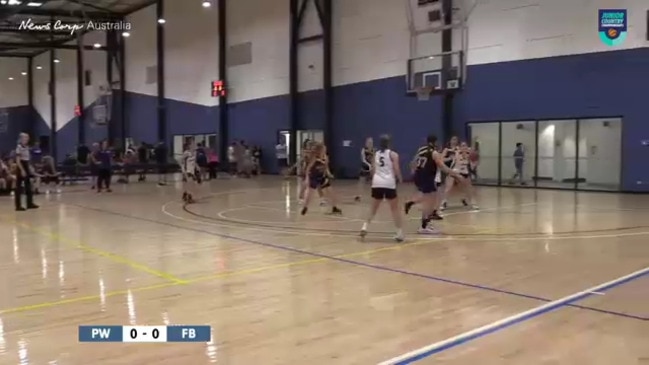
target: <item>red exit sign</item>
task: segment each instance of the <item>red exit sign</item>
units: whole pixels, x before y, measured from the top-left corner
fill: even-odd
[[[216,81],[212,81],[211,86],[211,96],[214,97],[222,97],[226,96],[226,91],[224,82],[222,80],[218,80]]]

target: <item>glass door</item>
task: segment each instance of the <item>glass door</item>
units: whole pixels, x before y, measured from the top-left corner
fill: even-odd
[[[480,184],[489,185],[499,185],[499,170],[500,122],[494,122],[492,123],[470,123],[468,126],[471,146],[475,154],[472,160],[475,182]]]
[[[622,122],[621,118],[599,118],[595,119],[585,119],[579,120],[579,150],[578,173],[578,190],[602,190],[619,191],[621,183]]]
[[[519,122],[503,122],[501,128],[501,136],[502,140],[501,147],[501,184],[506,185],[534,186],[536,166],[537,161],[536,156],[536,121],[521,121]]]
[[[577,125],[576,120],[551,120],[538,122],[538,149],[539,153],[538,162],[538,173],[536,177],[536,183],[538,187],[544,187],[566,189],[574,189],[577,182],[577,173],[576,169],[577,161]]]

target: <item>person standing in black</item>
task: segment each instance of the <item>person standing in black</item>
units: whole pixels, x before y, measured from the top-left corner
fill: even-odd
[[[148,164],[148,159],[149,161],[148,154],[149,154],[148,147],[143,141],[138,148],[137,151],[138,156],[138,160],[140,171],[138,179],[138,182],[142,182],[146,180],[146,166],[144,165]]]
[[[15,207],[16,211],[23,211],[27,210],[22,205],[22,193],[24,192],[26,196],[27,209],[35,209],[39,207],[33,202],[33,192],[31,182],[31,178],[33,175],[33,169],[30,163],[31,156],[30,149],[28,145],[29,141],[29,135],[26,133],[20,133],[18,143],[15,153],[16,155],[17,175],[17,179],[15,195]]]
[[[167,182],[167,149],[164,141],[160,141],[156,146],[154,150],[155,159],[158,166],[158,174],[159,172],[158,185],[161,186],[165,186]]]
[[[104,187],[107,192],[112,192],[110,187],[112,178],[113,152],[108,145],[108,141],[104,140],[101,144],[99,151],[97,153],[98,172],[97,179],[97,192],[100,193]]]

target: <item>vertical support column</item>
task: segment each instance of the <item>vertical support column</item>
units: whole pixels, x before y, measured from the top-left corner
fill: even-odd
[[[85,117],[84,90],[85,86],[84,79],[83,45],[83,34],[80,33],[77,40],[76,58],[77,70],[77,104],[81,110],[77,117],[78,125],[77,145],[81,145],[85,144]]]
[[[157,23],[157,30],[156,34],[157,46],[157,105],[158,130],[157,137],[160,142],[167,143],[167,122],[166,117],[165,94],[165,32],[163,24]],[[164,0],[157,0],[156,7],[157,19],[164,19]]]
[[[39,138],[35,135],[36,133],[36,111],[34,105],[34,96],[33,61],[33,57],[29,57],[27,60],[27,89],[28,105],[30,109],[30,116],[29,123],[28,132],[32,138]]]
[[[113,79],[113,62],[116,49],[116,32],[113,30],[108,30],[105,34],[105,41],[107,49],[106,56],[106,71],[107,81],[108,85],[112,85]],[[111,117],[108,122],[107,131],[107,139],[112,146],[115,142],[115,137],[114,116],[111,112]]]
[[[539,122],[537,119],[535,122],[535,146],[534,177],[534,187],[537,187],[538,182],[539,170]]]
[[[120,83],[119,98],[121,130],[121,139],[123,148],[126,148],[126,139],[129,134],[130,128],[130,122],[127,118],[126,104],[127,102],[125,84],[126,86],[126,75],[125,71],[126,63],[125,40],[123,37],[118,41],[119,63],[119,81]],[[116,36],[114,39],[119,40]],[[114,104],[114,100],[110,102]]]
[[[299,33],[299,0],[290,0],[290,36],[289,59],[289,96],[290,100],[289,121],[290,136],[289,155],[289,161],[294,164],[297,160],[297,148],[298,144],[297,137],[297,132],[299,128],[298,112],[299,108],[298,101],[298,55]]]
[[[503,145],[502,136],[503,135],[502,131],[502,127],[503,123],[499,121],[498,126],[498,164],[497,162],[498,170],[498,175],[497,173],[498,180],[497,185],[501,187],[502,181],[502,149]]]
[[[50,116],[51,120],[50,141],[50,154],[53,158],[56,163],[57,159],[57,109],[56,86],[56,65],[55,61],[56,57],[56,50],[51,48],[50,53],[50,80],[49,84],[50,92]]]
[[[453,0],[442,0],[442,4],[443,24],[446,28],[441,32],[441,44],[442,52],[453,52],[453,47],[452,41],[453,37],[453,29],[451,28],[453,11]],[[454,134],[453,125],[454,112],[453,108],[454,102],[454,91],[448,91],[443,94],[442,117],[442,127],[444,136],[444,140],[448,140]],[[443,57],[442,61],[445,74],[452,68],[452,56],[448,55]],[[447,78],[443,76],[442,81],[446,82]]]
[[[580,128],[581,122],[578,118],[575,122],[575,161],[574,183],[573,189],[578,191],[579,187],[579,170],[580,166],[579,162],[580,154]],[[565,146],[565,141],[564,144]]]
[[[319,12],[321,22],[323,38],[323,81],[325,112],[325,140],[330,162],[330,166],[336,166],[335,161],[335,149],[333,117],[333,98],[332,75],[332,0],[315,0],[317,6],[319,1],[322,1],[322,8]]]
[[[227,1],[223,0],[219,0],[218,3],[218,53],[218,77],[227,87],[227,66],[226,62],[227,50]],[[228,147],[230,138],[229,133],[229,118],[227,92],[227,93],[219,98],[219,104],[218,108],[219,112],[218,123],[219,129],[219,155],[223,161],[226,161]]]

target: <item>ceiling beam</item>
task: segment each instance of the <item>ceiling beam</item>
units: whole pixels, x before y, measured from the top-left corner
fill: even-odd
[[[41,49],[45,48],[50,49],[63,49],[76,50],[78,45],[72,45],[62,44],[58,42],[29,42],[25,43],[19,42],[0,42],[0,49]],[[104,51],[107,49],[104,46],[97,48],[91,45],[87,45],[83,47],[86,50],[97,50]]]
[[[31,16],[65,17],[98,21],[116,21],[121,19],[121,14],[117,13],[112,13],[93,11],[70,10],[52,9],[33,8],[29,7],[13,13],[12,15],[16,15],[18,14],[26,16]],[[2,19],[0,15],[0,20]]]
[[[8,53],[0,52],[0,58],[29,58],[33,56],[33,54],[23,53]]]
[[[100,6],[83,1],[79,0],[68,0],[66,1],[71,2],[79,5],[85,7],[91,8],[99,11],[101,12],[112,13],[114,12],[110,9]]]
[[[0,21],[4,20],[27,9],[29,9],[29,5],[28,7],[29,2],[28,1],[24,1],[18,5],[12,6],[4,6],[0,7]],[[43,5],[45,5],[49,0],[42,0]]]

